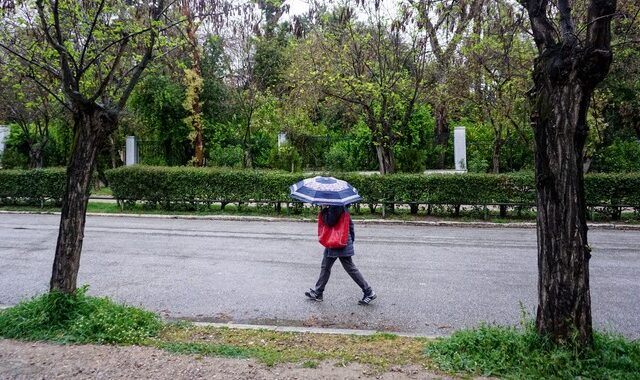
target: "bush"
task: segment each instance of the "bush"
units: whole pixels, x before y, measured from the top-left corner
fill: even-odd
[[[272,171],[240,171],[206,168],[176,168],[135,166],[115,169],[107,172],[114,196],[122,200],[139,200],[163,204],[199,201],[221,201],[225,202],[242,201],[259,201],[290,202],[288,186],[302,179],[304,175]],[[367,176],[354,173],[324,173],[346,180],[357,188],[365,203],[377,204],[382,203],[406,204],[410,203],[464,205],[507,204],[534,205],[536,198],[533,173],[522,173],[495,175],[491,174],[446,174],[424,175],[416,174],[372,175]],[[585,183],[588,205],[614,206],[619,205],[640,207],[640,174],[597,174],[586,176]]]
[[[36,297],[0,312],[0,336],[5,338],[29,340],[51,340],[60,342],[91,343],[139,344],[148,338],[155,336],[162,327],[162,323],[157,315],[147,311],[128,306],[116,304],[107,298],[90,297],[86,295],[87,287],[82,287],[72,294],[66,294],[56,291]]]
[[[329,170],[338,171],[351,171],[355,170],[355,162],[350,152],[350,146],[352,144],[348,141],[339,141],[330,147],[329,151],[325,153],[324,158],[325,165]]]
[[[269,161],[269,166],[276,169],[285,171],[296,172],[301,170],[302,159],[296,148],[290,145],[286,145],[281,147],[273,149],[270,154]]]
[[[26,203],[29,204],[42,204],[47,201],[50,200],[57,204],[61,202],[64,192],[66,177],[66,170],[63,168],[52,168],[50,169],[16,170],[0,170],[0,204]]]
[[[640,140],[616,140],[609,146],[603,149],[595,158],[593,168],[595,171],[604,172],[635,172],[640,171]]]
[[[638,379],[640,372],[640,341],[631,342],[620,336],[594,332],[594,349],[574,349],[570,347],[556,346],[547,339],[538,335],[535,330],[533,322],[525,324],[523,331],[508,327],[482,326],[476,329],[458,331],[449,337],[427,344],[425,352],[440,369],[450,372],[463,372],[475,375],[523,379],[575,379],[579,378],[600,379]]]
[[[218,168],[163,167],[130,166],[107,171],[106,175],[109,180],[114,197],[123,200],[142,201],[170,208],[172,203],[185,203],[189,204],[195,201],[245,202],[252,200],[257,200],[286,202],[290,201],[288,187],[293,183],[302,179],[302,175],[273,171],[233,170]]]
[[[235,168],[239,168],[243,166],[244,154],[242,147],[236,145],[232,146],[227,146],[223,147],[219,145],[214,145],[209,151],[209,156],[208,165],[211,166]]]

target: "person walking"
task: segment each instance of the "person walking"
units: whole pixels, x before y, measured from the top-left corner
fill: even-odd
[[[346,245],[342,248],[325,248],[321,265],[321,269],[319,277],[314,288],[309,289],[305,294],[309,299],[317,301],[323,301],[323,293],[330,277],[331,273],[331,269],[336,260],[339,259],[344,269],[349,275],[363,291],[363,297],[358,303],[362,305],[367,305],[377,298],[376,294],[355,265],[352,258],[355,254],[354,249],[355,234],[353,220],[352,222],[348,211],[345,206],[323,206],[318,217],[323,219],[318,221],[330,228],[337,226],[344,213],[349,217],[348,237]]]

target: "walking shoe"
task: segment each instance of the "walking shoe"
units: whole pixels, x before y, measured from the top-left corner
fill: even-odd
[[[323,297],[321,293],[319,293],[312,289],[308,290],[310,291],[305,292],[305,295],[310,299],[314,300],[318,302],[322,302],[323,301]]]
[[[357,302],[361,305],[369,305],[371,301],[372,301],[377,298],[376,292],[372,291],[368,294],[369,295],[365,294],[362,299]]]

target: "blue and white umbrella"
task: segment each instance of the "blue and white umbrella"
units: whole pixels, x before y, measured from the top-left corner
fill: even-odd
[[[290,196],[295,199],[305,202],[320,205],[333,205],[342,206],[362,200],[356,189],[347,182],[333,177],[328,177],[316,176],[316,177],[305,179],[291,186],[290,187]]]

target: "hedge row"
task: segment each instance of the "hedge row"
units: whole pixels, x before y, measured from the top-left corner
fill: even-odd
[[[246,202],[251,201],[274,202],[290,202],[288,187],[301,179],[304,175],[273,171],[239,171],[205,168],[132,166],[109,170],[106,175],[113,193],[118,200],[141,201],[163,205],[176,203],[211,202]],[[494,205],[499,204],[534,205],[536,200],[533,174],[436,174],[432,175],[400,174],[386,176],[351,173],[336,173],[333,175],[348,181],[356,187],[363,198],[363,203],[475,205]],[[65,170],[61,168],[33,170],[0,170],[0,203],[14,203],[18,201],[38,203],[48,200],[61,201],[64,189]],[[587,204],[593,206],[621,206],[640,207],[640,173],[626,174],[592,174],[585,177]]]
[[[63,197],[66,177],[66,172],[65,168],[51,168],[47,169],[21,170],[0,170],[0,204],[14,204],[18,203],[37,204],[42,204],[47,201],[52,201],[55,203],[60,203]]]
[[[113,195],[120,200],[141,201],[164,204],[199,201],[226,202],[260,201],[269,202],[290,202],[288,187],[301,179],[304,175],[273,171],[238,171],[176,167],[155,167],[133,166],[111,170],[106,173]],[[534,205],[536,196],[533,174],[506,174],[502,175],[482,174],[445,174],[423,175],[418,174],[374,175],[362,175],[355,173],[335,173],[334,175],[349,182],[357,188],[365,203],[378,204],[382,203],[403,204],[494,205],[501,204]],[[594,174],[586,176],[587,204],[597,206],[627,206],[640,207],[640,173],[628,174]]]

